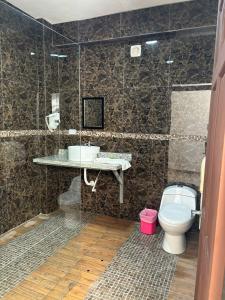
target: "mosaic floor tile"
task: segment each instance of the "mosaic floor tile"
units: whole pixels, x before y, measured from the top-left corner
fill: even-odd
[[[78,234],[91,218],[91,214],[83,214],[78,220],[66,218],[63,212],[62,214],[54,216],[34,228],[30,231],[18,237],[4,245],[0,246],[0,298],[19,283],[29,274],[41,265],[61,247],[67,244],[69,240]]]
[[[120,249],[105,272],[96,283],[94,283],[85,299],[88,300],[140,300],[162,300],[167,299],[169,289],[176,267],[177,257],[164,252],[161,247],[163,236],[163,232],[161,232],[157,235],[151,236],[141,235],[137,227],[134,232]]]

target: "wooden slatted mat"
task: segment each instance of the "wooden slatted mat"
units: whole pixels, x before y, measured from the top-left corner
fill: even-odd
[[[97,216],[75,237],[69,241],[65,246],[57,250],[55,254],[47,259],[48,260],[29,275],[18,285],[4,296],[2,299],[7,300],[27,299],[31,300],[40,299],[50,300],[71,299],[84,299],[92,283],[96,281],[105,270],[107,266],[115,255],[117,251],[128,238],[134,228],[134,222],[104,216]]]

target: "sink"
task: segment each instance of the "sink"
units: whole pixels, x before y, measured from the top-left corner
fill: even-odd
[[[94,161],[97,157],[97,156],[100,151],[100,147],[94,146],[82,146],[76,145],[78,146],[69,146],[68,149],[68,159],[72,161],[81,162],[90,162]]]

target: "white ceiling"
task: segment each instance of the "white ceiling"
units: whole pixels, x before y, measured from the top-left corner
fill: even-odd
[[[64,22],[87,19],[111,14],[132,10],[144,8],[154,6],[166,4],[180,2],[189,1],[191,0],[7,0],[12,4],[17,7],[29,14],[35,18],[42,18],[48,21],[53,24]]]

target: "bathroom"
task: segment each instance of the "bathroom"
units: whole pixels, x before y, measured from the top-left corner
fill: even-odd
[[[132,1],[128,3],[109,1],[88,1],[58,1],[54,4],[50,1],[0,0],[0,170],[0,299],[138,299],[181,299],[218,300],[223,298],[204,298],[195,286],[200,286],[198,260],[199,226],[202,202],[201,194],[203,178],[201,168],[208,146],[207,141],[217,25],[218,0],[159,0]],[[145,208],[159,211],[164,192],[169,183],[196,191],[195,197],[193,224],[186,234],[187,244],[180,253],[169,253],[163,249],[164,233],[158,221],[155,235],[145,235],[139,231],[140,212]],[[98,147],[98,158],[92,163],[83,157],[84,152]],[[70,159],[76,150],[76,159]]]

